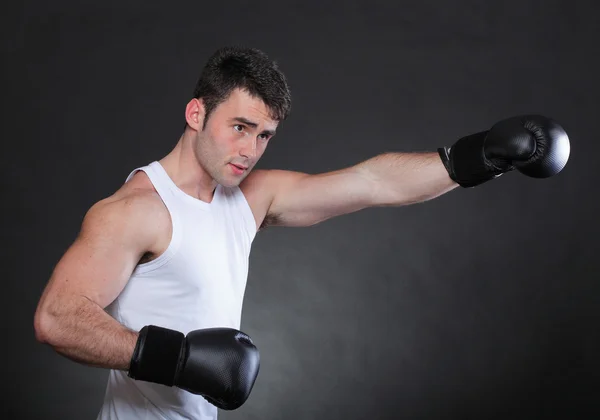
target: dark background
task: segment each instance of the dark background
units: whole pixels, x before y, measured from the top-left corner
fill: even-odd
[[[3,320],[2,407],[8,419],[93,419],[101,406],[108,372],[75,364],[35,341],[32,318],[40,295],[58,259],[75,237],[87,207],[116,190],[131,170],[163,156],[177,143],[184,120],[184,109],[203,64],[216,48],[232,44],[259,47],[276,60],[288,77],[294,97],[292,117],[283,124],[258,167],[288,169],[314,173],[346,167],[385,151],[425,151],[453,143],[459,136],[486,129],[500,119],[525,113],[539,113],[559,120],[571,138],[571,158],[565,170],[553,179],[534,180],[514,172],[475,189],[459,189],[430,202],[407,207],[369,209],[302,229],[271,228],[259,234],[254,243],[242,325],[261,349],[262,369],[249,401],[236,412],[221,412],[221,419],[591,419],[600,417],[600,305],[597,184],[600,19],[593,1],[431,1],[397,2],[372,0],[337,2],[187,2],[97,1],[59,2],[27,1],[3,7],[1,37],[3,64],[1,183],[3,208]]]

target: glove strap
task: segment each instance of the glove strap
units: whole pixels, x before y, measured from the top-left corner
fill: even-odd
[[[185,345],[185,335],[180,332],[165,328],[151,325],[141,328],[131,360],[128,376],[133,379],[157,383],[169,386],[173,386],[176,373],[180,357]]]
[[[500,176],[502,172],[493,166],[485,157],[483,145],[488,131],[484,131],[461,138],[450,148],[439,148],[438,152],[443,163],[451,178],[461,186],[467,188],[476,186]]]

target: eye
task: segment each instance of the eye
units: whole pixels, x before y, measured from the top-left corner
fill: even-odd
[[[268,140],[270,138],[268,134],[261,134],[260,133],[259,138],[263,140]]]
[[[242,133],[245,127],[243,125],[237,124],[238,125],[234,125],[234,130],[235,130],[241,133],[241,131]]]

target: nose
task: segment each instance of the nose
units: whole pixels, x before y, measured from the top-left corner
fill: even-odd
[[[251,136],[248,136],[248,140],[244,142],[244,143],[239,152],[241,156],[243,156],[247,158],[254,158],[256,155],[257,149],[256,151],[256,146],[257,142],[255,137]]]

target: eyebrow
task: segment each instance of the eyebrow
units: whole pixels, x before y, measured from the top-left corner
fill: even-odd
[[[245,124],[253,128],[259,127],[258,126],[258,124],[247,119],[243,117],[235,117],[231,120],[236,121]],[[275,136],[275,130],[264,130],[260,133],[263,134],[267,134],[271,136]]]

